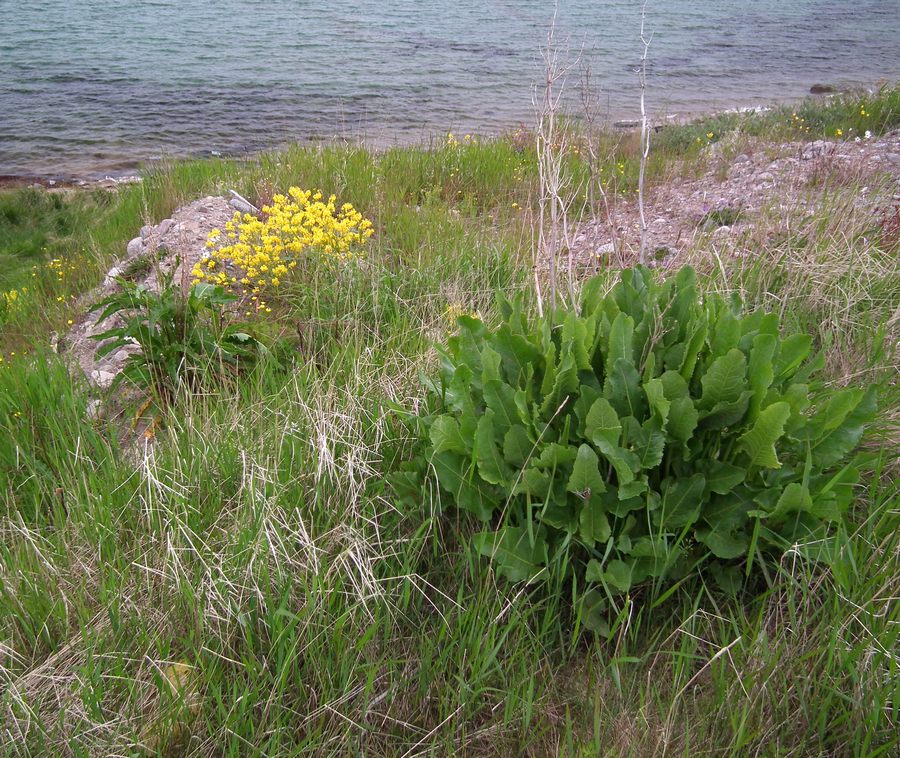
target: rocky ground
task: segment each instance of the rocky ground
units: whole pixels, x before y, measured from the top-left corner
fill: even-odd
[[[645,213],[648,223],[647,253],[652,265],[679,265],[687,252],[709,244],[731,254],[747,254],[741,247],[764,218],[766,225],[784,223],[816,213],[826,200],[831,189],[852,184],[860,186],[858,203],[875,213],[896,210],[900,201],[900,130],[879,138],[859,141],[773,144],[759,140],[721,141],[708,147],[704,170],[695,176],[676,175],[648,189]],[[574,230],[571,246],[580,269],[591,268],[608,263],[625,264],[635,261],[640,247],[640,218],[636,196],[610,202],[609,216],[583,223]]]

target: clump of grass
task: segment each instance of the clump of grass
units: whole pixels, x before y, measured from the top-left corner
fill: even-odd
[[[828,99],[808,98],[797,105],[784,105],[763,112],[743,114],[727,113],[698,119],[691,123],[664,126],[654,137],[654,149],[661,153],[691,157],[699,153],[703,148],[736,132],[746,135],[776,140],[865,139],[866,132],[872,137],[880,136],[900,126],[900,85],[884,85],[875,92],[853,91],[842,93]]]
[[[743,211],[739,208],[730,206],[722,206],[710,210],[703,214],[698,222],[698,226],[705,231],[711,231],[724,226],[730,227],[742,220],[744,215]]]
[[[154,263],[153,257],[148,254],[141,254],[132,259],[124,266],[120,275],[122,279],[129,281],[136,281],[145,277],[152,271]]]

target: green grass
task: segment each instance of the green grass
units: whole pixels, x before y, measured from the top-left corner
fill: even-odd
[[[492,319],[494,290],[520,290],[529,280],[535,157],[504,140],[460,148],[397,148],[378,154],[356,148],[297,149],[257,159],[176,164],[112,195],[76,194],[55,201],[21,192],[0,196],[16,220],[3,226],[4,288],[28,286],[35,296],[0,329],[0,679],[2,683],[1,754],[218,756],[371,755],[892,755],[898,751],[900,518],[897,484],[896,390],[887,389],[883,422],[866,437],[874,458],[859,500],[840,573],[845,582],[789,552],[778,565],[760,569],[735,601],[694,577],[653,609],[637,593],[610,641],[572,635],[570,589],[511,586],[465,548],[475,527],[426,490],[417,506],[400,510],[385,477],[416,448],[405,420],[424,396],[417,375],[435,367],[433,344],[448,334],[447,305],[458,302]],[[95,283],[143,223],[163,218],[182,202],[231,187],[255,200],[292,183],[334,192],[377,222],[370,263],[340,283],[324,279],[268,328],[287,338],[295,359],[288,369],[256,371],[242,381],[175,399],[149,448],[124,417],[101,421],[88,412],[87,390],[39,346],[73,314],[72,297]],[[851,185],[807,225],[761,244],[758,261],[706,261],[703,287],[742,293],[750,305],[779,308],[788,326],[814,334],[836,383],[884,376],[893,364],[876,329],[890,329],[899,302],[895,256],[867,218],[832,212],[857,189]],[[78,262],[70,277],[30,268],[44,255]],[[659,168],[694,155],[690,142],[659,150]]]
[[[841,93],[827,99],[810,98],[796,105],[779,106],[758,114],[751,115],[728,113],[702,118],[688,124],[667,126],[653,137],[654,148],[663,153],[695,154],[699,149],[728,135],[737,132],[751,136],[784,141],[792,140],[843,139],[863,138],[867,130],[873,135],[883,134],[900,127],[900,85],[885,85],[874,93],[854,92]]]

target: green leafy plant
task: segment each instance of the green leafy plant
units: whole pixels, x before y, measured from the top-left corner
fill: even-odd
[[[657,598],[665,587],[699,569],[707,570],[723,588],[735,590],[754,567],[793,548],[829,564],[843,545],[845,513],[853,501],[859,460],[849,459],[876,407],[874,388],[827,391],[814,380],[822,361],[811,357],[811,338],[800,333],[782,337],[776,313],[743,313],[739,301],[699,295],[691,268],[660,284],[645,267],[624,272],[612,291],[604,295],[599,277],[584,286],[579,312],[562,310],[530,321],[520,298],[512,302],[501,299],[501,322],[495,329],[468,315],[458,318],[460,332],[448,340],[437,382],[430,383],[432,413],[419,419],[428,442],[425,462],[398,477],[398,489],[419,487],[431,470],[441,490],[458,509],[471,512],[487,526],[473,538],[474,548],[492,559],[498,572],[515,581],[538,581],[559,568],[571,576],[582,623],[603,633],[625,595],[641,587]]]
[[[169,275],[163,279],[159,292],[126,280],[120,280],[121,290],[98,303],[92,310],[102,310],[98,323],[118,313],[124,323],[94,337],[103,343],[97,353],[99,357],[136,344],[141,349],[130,356],[123,371],[116,377],[115,385],[126,379],[137,385],[154,389],[164,400],[170,399],[183,384],[193,389],[201,377],[210,373],[223,376],[248,367],[269,351],[240,324],[230,323],[227,308],[236,298],[217,285],[198,283],[185,296]]]

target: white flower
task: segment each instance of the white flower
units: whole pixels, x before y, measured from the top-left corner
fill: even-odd
[[[854,141],[855,143],[859,143],[862,141],[860,137],[858,136],[857,136]]]
[[[871,139],[872,136],[871,131],[867,130],[866,129],[865,135],[864,135],[866,140]]]

